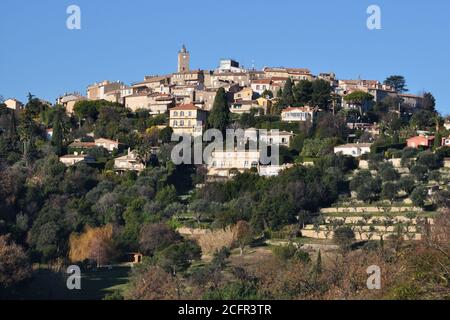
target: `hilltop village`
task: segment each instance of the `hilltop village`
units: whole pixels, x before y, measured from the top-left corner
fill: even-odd
[[[191,70],[191,54],[184,45],[178,53],[177,72],[164,75],[147,75],[133,84],[106,80],[88,85],[85,93],[64,93],[51,103],[29,93],[27,102],[12,98],[0,99],[0,259],[8,262],[0,275],[0,296],[106,299],[407,299],[448,298],[450,225],[450,119],[437,111],[438,103],[431,92],[409,94],[406,79],[400,75],[390,75],[385,80],[341,79],[333,72],[314,73],[307,68],[283,67],[246,68],[233,59],[221,59],[216,70]],[[253,133],[254,138],[280,153],[277,164],[262,163],[260,150],[241,148],[212,151],[208,163],[174,164],[172,151],[178,142],[173,134],[201,140],[209,128],[224,132],[228,129],[242,129]],[[91,291],[66,291],[64,269],[73,264],[81,266]],[[383,267],[382,290],[367,290],[365,269],[371,265]],[[203,139],[205,149],[209,143]]]

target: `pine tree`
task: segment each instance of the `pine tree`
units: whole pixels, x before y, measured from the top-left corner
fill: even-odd
[[[208,120],[209,127],[217,129],[225,133],[225,131],[230,122],[230,111],[228,106],[226,93],[224,88],[219,88],[216,95],[213,106],[209,115]]]

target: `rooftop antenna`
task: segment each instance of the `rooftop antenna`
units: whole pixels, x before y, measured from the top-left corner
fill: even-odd
[[[255,70],[255,61],[256,60],[252,59],[252,69]]]

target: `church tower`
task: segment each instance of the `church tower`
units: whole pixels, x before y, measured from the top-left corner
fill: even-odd
[[[190,54],[187,50],[184,44],[178,54],[178,73],[190,72]]]

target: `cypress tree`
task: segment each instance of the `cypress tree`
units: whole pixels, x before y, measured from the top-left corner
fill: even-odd
[[[55,148],[55,151],[58,156],[62,156],[63,142],[63,137],[61,121],[61,116],[59,110],[55,115],[53,123],[53,127],[52,144]]]
[[[293,84],[291,78],[288,78],[285,84],[282,94],[282,105],[285,106],[289,106],[293,104],[294,102],[293,88]]]
[[[224,132],[229,124],[230,120],[230,111],[228,106],[226,93],[224,88],[219,88],[216,95],[213,106],[210,112],[208,119],[208,123],[210,128],[214,128]]]
[[[319,250],[316,262],[314,269],[316,275],[318,275],[322,273],[322,266],[321,251]]]
[[[17,140],[17,136],[16,121],[15,111],[11,109],[10,114],[10,119],[9,132],[8,137],[13,141]]]

